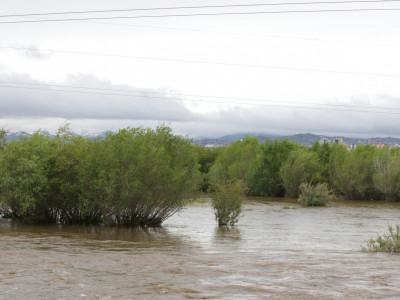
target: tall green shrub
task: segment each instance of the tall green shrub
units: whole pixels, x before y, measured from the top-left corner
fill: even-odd
[[[254,182],[254,194],[258,196],[284,196],[284,189],[282,179],[280,175],[280,169],[283,163],[287,160],[289,153],[300,147],[300,145],[286,139],[282,140],[267,141],[259,146],[259,155],[256,164],[256,169],[253,180]]]
[[[310,151],[306,149],[300,149],[290,153],[287,160],[283,164],[280,170],[280,172],[284,188],[285,188],[285,195],[288,197],[297,197],[299,193],[299,187],[302,182],[307,182],[316,183],[320,182],[322,178],[320,165],[318,157],[315,153]]]
[[[349,200],[356,199],[360,200],[365,199],[375,199],[379,198],[379,194],[375,188],[373,183],[374,165],[374,157],[376,150],[376,148],[372,146],[359,146],[354,150],[348,151],[343,146],[339,145],[334,147],[330,162],[330,185],[340,194]]]
[[[300,193],[298,201],[301,205],[306,207],[309,206],[326,206],[327,203],[335,199],[333,192],[328,187],[327,183],[319,183],[314,185],[310,183],[302,183],[300,186]]]
[[[211,181],[213,183],[223,183],[227,181],[235,181],[239,180],[243,181],[248,193],[252,194],[254,187],[254,175],[256,167],[258,152],[258,139],[253,137],[247,137],[230,145],[223,150],[216,160],[210,171]]]
[[[214,191],[212,195],[212,204],[216,220],[220,226],[229,225],[233,226],[238,220],[242,211],[242,208],[245,188],[242,181],[226,181],[228,182],[216,184],[214,187]]]
[[[377,149],[373,159],[374,163],[374,173],[372,179],[374,187],[377,191],[381,193],[383,198],[393,201],[400,201],[400,153],[398,149],[390,149],[392,150],[386,149]]]

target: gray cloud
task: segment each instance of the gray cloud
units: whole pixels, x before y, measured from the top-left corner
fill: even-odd
[[[195,136],[212,136],[216,137],[230,133],[249,132],[288,134],[307,132],[331,135],[364,136],[399,136],[399,119],[396,110],[374,109],[388,114],[357,112],[373,106],[396,108],[400,98],[389,95],[358,95],[344,99],[327,99],[326,103],[359,106],[358,108],[335,107],[325,110],[302,108],[267,106],[233,106],[207,113],[196,113],[187,108],[180,98],[170,96],[168,90],[157,90],[161,95],[161,99],[155,99],[155,90],[137,89],[127,85],[116,85],[109,81],[99,79],[89,75],[68,76],[64,85],[75,86],[84,86],[102,89],[96,90],[80,89],[80,93],[59,92],[55,90],[70,90],[62,87],[45,87],[37,85],[29,86],[40,90],[0,87],[0,127],[7,127],[13,130],[32,130],[40,128],[54,130],[66,119],[70,120],[73,129],[77,131],[99,132],[110,129],[114,130],[129,126],[155,126],[161,122],[170,122],[175,131],[179,134]],[[5,81],[40,83],[22,75],[6,75],[2,74],[0,80]],[[91,93],[129,94],[131,90],[136,97],[124,97],[112,95],[105,96]],[[0,83],[1,86],[18,86],[10,84]],[[45,91],[39,89],[52,89],[52,91]],[[127,92],[111,91],[122,90]]]
[[[2,75],[0,80],[12,82],[29,82],[33,85],[20,85],[0,83],[3,87],[0,92],[0,117],[45,117],[75,119],[133,119],[148,120],[181,121],[196,120],[197,116],[185,107],[179,98],[172,98],[166,94],[160,95],[155,95],[153,90],[137,89],[127,86],[117,86],[106,80],[101,80],[86,75],[70,77],[65,85],[100,88],[104,90],[76,89],[35,85],[42,83],[30,79],[26,76],[6,76]],[[112,91],[114,90],[123,90],[127,92]]]

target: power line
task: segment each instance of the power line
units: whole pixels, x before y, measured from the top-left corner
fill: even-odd
[[[234,8],[269,6],[277,6],[300,5],[310,5],[333,4],[335,5],[340,4],[359,4],[374,3],[399,2],[400,0],[362,0],[358,1],[354,0],[345,0],[343,1],[327,1],[301,2],[267,3],[245,4],[212,5],[194,6],[187,6],[165,7],[141,8],[118,9],[96,10],[77,11],[59,12],[34,13],[24,14],[18,14],[0,15],[0,18],[13,17],[41,16],[56,15],[79,14],[103,13],[118,12],[148,11],[167,10],[194,9]]]
[[[359,41],[353,41],[337,40],[325,39],[302,37],[289,36],[275,35],[262,34],[252,33],[245,33],[224,31],[206,30],[201,29],[185,28],[169,27],[153,26],[130,24],[115,23],[105,22],[94,22],[82,21],[82,23],[88,23],[106,25],[133,27],[146,28],[167,30],[186,31],[191,32],[212,33],[219,34],[240,36],[261,37],[281,39],[287,39],[300,40],[320,42],[337,43],[348,44],[354,44],[375,46],[388,47],[400,47],[400,44],[390,44],[378,43]]]
[[[190,94],[170,93],[169,91],[168,95],[173,95],[181,97],[187,97],[208,98],[215,99],[238,100],[244,101],[265,102],[274,102],[292,104],[315,105],[322,106],[345,107],[352,108],[375,109],[379,109],[400,110],[400,108],[388,107],[370,107],[350,105],[340,104],[315,103],[311,102],[295,101],[270,100],[266,99],[245,98],[235,97],[217,96],[203,95],[196,95]],[[52,84],[34,83],[7,81],[0,81],[0,83],[23,85],[28,85],[50,87],[81,89],[100,91],[122,92],[125,93],[137,93],[161,95],[165,93],[152,91],[118,89],[100,88],[81,86],[60,85]],[[165,96],[161,97],[150,97],[143,95],[130,95],[133,97],[142,97],[154,99],[172,99],[186,101],[192,101],[191,99],[173,98]],[[102,95],[121,95],[119,94],[111,94],[99,93]],[[4,87],[8,87],[12,88],[12,86],[2,86]],[[222,102],[225,103],[232,103],[230,102]],[[75,92],[73,91],[67,91],[70,92]]]
[[[175,101],[177,100],[182,101],[201,102],[210,103],[231,104],[235,104],[256,106],[277,107],[284,108],[307,109],[319,110],[330,111],[355,112],[360,113],[383,114],[394,115],[400,115],[400,112],[375,111],[365,110],[340,109],[330,108],[313,107],[295,106],[282,105],[268,104],[260,104],[236,102],[220,101],[207,101],[198,99],[186,100],[178,99],[174,98],[156,97],[149,97],[141,96],[141,98],[147,98],[164,100],[171,101]],[[133,95],[122,94],[100,93],[94,92],[74,91],[54,89],[49,89],[29,87],[24,87],[2,86],[0,84],[0,88],[10,88],[21,89],[36,90],[56,92],[64,92],[86,94],[90,94],[108,96],[114,96],[127,97],[134,98]]]
[[[353,44],[374,46],[387,47],[400,47],[400,44],[395,44],[375,43],[371,42],[342,40],[301,37],[278,35],[260,34],[254,33],[232,32],[226,31],[206,30],[202,29],[186,28],[171,27],[130,24],[107,22],[76,21],[76,22],[97,24],[129,27],[133,27],[155,29],[169,30],[180,31],[197,32],[229,35],[240,36],[260,37],[280,39],[299,40],[311,41],[318,42],[337,43],[346,44]],[[399,0],[377,0],[382,2],[399,1]],[[374,2],[372,1],[354,1],[357,2]]]
[[[124,19],[158,18],[179,17],[209,16],[250,15],[275,14],[285,14],[308,13],[319,13],[342,12],[363,12],[382,11],[380,12],[389,11],[399,11],[400,8],[368,8],[364,9],[335,9],[313,10],[296,10],[274,11],[264,11],[242,12],[234,12],[212,13],[204,13],[182,14],[151,15],[127,16],[101,17],[78,18],[60,19],[50,19],[32,20],[10,21],[1,21],[0,24],[11,24],[32,23],[55,22],[81,21],[94,20]]]
[[[325,73],[332,74],[344,74],[349,75],[381,77],[396,78],[400,78],[400,75],[393,74],[371,73],[332,70],[318,69],[303,68],[287,67],[267,65],[261,65],[245,64],[210,61],[192,60],[167,58],[151,57],[124,55],[110,54],[89,52],[73,51],[59,50],[55,50],[32,48],[22,47],[0,46],[0,49],[12,49],[19,50],[38,51],[59,53],[95,56],[113,57],[135,59],[149,60],[160,61],[166,61],[186,63],[191,63],[204,64],[224,66],[243,67],[250,68],[271,69],[280,70],[297,71],[306,72]]]

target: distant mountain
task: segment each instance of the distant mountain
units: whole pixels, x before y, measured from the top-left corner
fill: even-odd
[[[6,140],[9,141],[29,137],[32,135],[30,134],[25,132],[19,131],[20,132],[15,132],[7,134],[6,136]],[[101,138],[99,139],[105,138],[108,133],[109,132],[102,132],[98,133],[94,133],[92,134],[84,133],[78,134],[80,133],[73,133],[74,136],[81,136],[94,139],[97,138]],[[53,138],[57,135],[53,134],[49,134],[51,138]]]
[[[355,145],[360,144],[364,145],[369,144],[382,144],[392,146],[400,145],[400,138],[387,137],[365,138],[351,137],[335,136],[331,136],[317,135],[309,133],[291,135],[285,136],[281,136],[269,134],[260,134],[242,133],[237,134],[229,135],[214,139],[200,139],[194,140],[195,144],[205,145],[209,144],[214,145],[229,145],[233,142],[241,139],[247,136],[250,136],[258,138],[260,143],[270,140],[278,139],[280,140],[287,139],[303,145],[310,146],[316,142],[324,138],[328,140],[328,142],[333,142],[337,139],[343,139],[343,143],[349,145]]]
[[[26,137],[30,137],[31,135],[25,132],[19,131],[21,132],[10,133],[6,135],[6,140],[9,141],[10,141],[23,138]]]
[[[297,134],[289,136],[280,137],[277,139],[286,139],[286,138],[291,141],[305,145],[309,146],[320,140],[323,136],[319,135],[315,135],[310,133],[306,133],[304,134]]]

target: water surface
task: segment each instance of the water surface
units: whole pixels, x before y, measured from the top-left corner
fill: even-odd
[[[67,226],[18,225],[5,221],[0,221],[0,299],[266,299],[398,299],[400,295],[400,255],[365,253],[360,251],[365,241],[376,233],[384,233],[390,224],[400,223],[400,207],[399,203],[337,202],[326,208],[301,208],[292,200],[258,198],[250,201],[244,207],[243,216],[234,228],[217,228],[211,208],[207,202],[193,205],[166,221],[162,228],[152,229]]]

